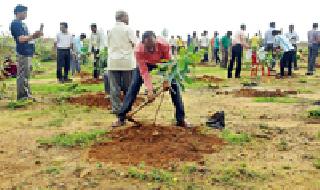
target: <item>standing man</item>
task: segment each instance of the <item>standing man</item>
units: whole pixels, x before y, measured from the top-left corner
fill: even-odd
[[[244,47],[246,48],[248,47],[246,37],[247,36],[245,32],[246,30],[246,25],[242,24],[240,27],[241,30],[236,33],[233,40],[232,51],[232,56],[229,67],[228,68],[228,78],[232,78],[232,72],[235,59],[237,59],[237,63],[235,75],[235,78],[240,78],[241,70],[241,65],[243,49]]]
[[[208,36],[208,32],[206,31],[204,31],[200,42],[201,49],[205,50],[204,51],[204,57],[203,62],[206,63],[209,61],[208,53],[210,42]]]
[[[274,40],[274,36],[272,35],[272,31],[275,30],[276,24],[275,26],[275,22],[270,22],[270,28],[265,32],[265,36],[264,41],[265,50],[272,53],[272,58],[273,56],[272,62],[272,66],[271,64],[272,69],[274,68],[276,63],[275,59],[275,55],[273,51],[274,47],[273,46]]]
[[[22,5],[17,5],[14,10],[15,18],[11,23],[10,27],[11,33],[16,43],[17,61],[18,62],[17,69],[17,100],[26,99],[32,98],[31,93],[29,82],[31,62],[31,60],[35,50],[34,39],[41,37],[43,34],[41,30],[34,33],[30,35],[26,24],[21,22],[27,18],[27,7]]]
[[[225,35],[221,38],[222,50],[222,61],[220,65],[220,67],[225,68],[227,68],[228,62],[229,52],[228,54],[229,50],[229,49],[232,43],[231,41],[232,31],[227,31],[227,34]]]
[[[272,33],[273,37],[274,35],[275,42],[274,44],[276,49],[280,50],[280,47],[283,51],[283,54],[280,61],[280,74],[282,79],[284,76],[284,67],[287,66],[288,66],[288,77],[290,78],[292,74],[292,66],[294,51],[294,47],[291,43],[289,39],[284,35],[281,34],[283,33],[279,30],[274,30]]]
[[[133,30],[128,27],[129,21],[128,14],[124,11],[116,11],[116,24],[111,30],[108,35],[108,69],[108,73],[110,88],[110,97],[112,105],[112,113],[118,114],[122,105],[120,97],[121,89],[123,90],[124,94],[126,94],[130,84],[131,84],[132,71],[136,68],[136,62],[134,56],[134,48],[137,40]]]
[[[140,31],[138,30],[136,30],[136,35],[137,43],[140,43],[141,41]]]
[[[100,71],[99,64],[99,55],[100,49],[102,49],[104,45],[103,39],[103,35],[97,29],[97,25],[94,23],[91,24],[91,29],[92,33],[90,39],[89,47],[89,51],[94,54],[94,64],[93,77],[94,79],[98,79],[100,74],[99,71]]]
[[[56,38],[55,45],[55,46],[57,50],[57,78],[60,83],[69,82],[73,81],[72,80],[68,78],[68,73],[70,69],[71,54],[71,50],[73,47],[73,39],[72,35],[68,33],[68,24],[65,22],[61,22],[60,25],[60,33],[58,33]],[[64,73],[62,76],[62,68],[64,68]]]
[[[169,41],[170,46],[171,50],[171,54],[174,55],[175,55],[176,45],[176,40],[175,40],[173,35],[172,35]]]
[[[139,66],[137,72],[134,72],[133,79],[132,83],[126,96],[122,107],[118,115],[118,120],[113,123],[113,127],[117,127],[125,125],[125,120],[129,111],[130,111],[143,82],[147,88],[148,92],[148,99],[151,101],[155,99],[154,94],[151,76],[149,72],[157,67],[156,63],[160,63],[163,58],[167,60],[171,59],[170,52],[170,48],[168,43],[161,39],[156,37],[153,31],[146,31],[142,37],[142,42],[137,46],[135,54],[136,54],[136,59]],[[171,84],[171,88],[170,92],[172,101],[176,109],[176,116],[177,126],[186,127],[191,127],[185,120],[185,116],[184,107],[181,95],[180,89],[177,83],[173,80]]]
[[[194,50],[194,52],[198,52],[199,46],[200,46],[198,37],[197,36],[196,31],[193,31],[193,33],[191,41],[191,46],[193,46]]]
[[[213,51],[212,52],[212,60],[215,60],[216,64],[220,63],[221,62],[220,59],[219,55],[220,43],[219,35],[217,31],[216,32],[215,30],[214,37],[211,42],[211,47]]]
[[[293,52],[294,56],[293,55],[294,68],[296,70],[298,70],[297,61],[297,42],[299,41],[299,37],[295,31],[294,30],[294,25],[289,25],[289,31],[286,35],[286,36],[290,41],[294,48],[294,54]]]
[[[71,67],[71,71],[73,76],[76,72],[79,73],[80,73],[81,70],[80,65],[81,54],[81,50],[83,47],[83,41],[86,37],[87,36],[83,33],[79,36],[81,37],[75,37],[73,34],[73,47],[72,52]]]
[[[313,75],[315,70],[315,66],[316,58],[318,54],[318,40],[317,42],[318,34],[318,23],[313,23],[313,29],[309,31],[308,32],[308,51],[309,49],[308,56],[308,73],[307,71],[306,75]]]

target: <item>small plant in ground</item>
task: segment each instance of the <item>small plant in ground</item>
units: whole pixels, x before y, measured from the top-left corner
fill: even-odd
[[[28,105],[32,104],[34,102],[31,100],[18,100],[16,101],[10,101],[7,106],[9,109],[14,109],[23,108],[27,106]]]
[[[224,129],[221,134],[221,137],[228,142],[234,144],[241,144],[246,143],[251,141],[251,136],[245,133],[241,133],[237,134],[233,133],[229,130],[228,129]]]
[[[259,128],[262,129],[268,129],[269,128],[267,124],[263,123],[264,124],[259,124]]]
[[[54,166],[51,166],[41,172],[52,175],[56,175],[60,174],[60,169],[59,168]]]
[[[278,150],[281,151],[288,151],[289,150],[289,146],[287,141],[283,139],[282,138],[280,142],[277,146]]]
[[[307,79],[305,78],[301,78],[301,80],[300,78],[298,82],[301,83],[307,83]]]
[[[299,94],[313,94],[313,91],[309,89],[303,88],[301,88],[297,90]]]
[[[134,178],[145,181],[150,181],[162,183],[162,182],[165,183],[170,184],[175,181],[175,179],[172,174],[172,173],[154,168],[151,172],[148,172],[141,168],[135,167],[130,167],[128,170],[128,176],[132,178]]]
[[[54,119],[48,122],[48,126],[51,127],[62,127],[63,123],[64,123],[64,119],[62,118],[56,118],[58,119]]]
[[[106,134],[108,132],[104,130],[91,130],[87,132],[77,132],[70,134],[63,134],[57,135],[48,139],[38,139],[37,142],[43,145],[53,145],[67,147],[81,146],[85,146],[90,144],[94,141],[97,141],[98,138]]]
[[[291,168],[291,166],[283,166],[282,168],[285,170],[290,170]]]
[[[195,165],[191,164],[192,165],[187,165],[183,166],[182,172],[185,174],[191,174],[197,171],[197,167]]]
[[[313,163],[313,164],[316,169],[320,169],[320,159],[316,159]]]
[[[308,111],[308,116],[309,118],[320,119],[320,109],[314,109],[316,110],[312,110]]]
[[[296,103],[299,101],[295,98],[285,97],[258,97],[253,101],[260,103]]]
[[[245,164],[240,165],[242,166],[235,167],[231,167],[218,171],[219,172],[218,174],[220,175],[212,177],[212,183],[215,184],[220,184],[233,186],[237,187],[241,187],[240,182],[246,182],[258,180],[263,180],[266,178],[261,174],[260,174],[257,172],[248,168],[247,167]]]

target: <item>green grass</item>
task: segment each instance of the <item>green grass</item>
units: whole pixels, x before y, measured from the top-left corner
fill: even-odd
[[[320,119],[320,108],[317,109],[308,111],[308,116],[309,118]]]
[[[314,92],[312,90],[305,88],[301,88],[297,90],[299,94],[313,94]]]
[[[254,101],[260,103],[297,103],[299,102],[297,98],[283,97],[258,97],[254,98]]]
[[[53,175],[57,175],[60,174],[60,169],[59,168],[54,166],[51,166],[49,167],[44,170],[42,170],[42,173]]]
[[[313,163],[313,164],[316,169],[320,169],[320,159],[316,159]]]
[[[251,141],[251,136],[245,133],[241,133],[237,134],[233,133],[229,130],[228,129],[224,129],[221,134],[221,137],[228,142],[232,144],[241,144],[246,143]]]
[[[167,171],[161,170],[155,168],[150,172],[143,170],[145,169],[134,167],[130,167],[128,170],[128,176],[131,178],[140,179],[138,180],[147,181],[162,183],[171,184],[174,182],[174,177],[172,173]]]
[[[249,182],[260,180],[264,180],[265,176],[259,173],[258,172],[248,168],[244,163],[243,165],[236,167],[227,167],[218,171],[218,175],[212,177],[211,179],[213,184],[219,184],[237,187],[239,188],[243,186],[241,183],[244,183],[245,187],[248,183]]]
[[[104,88],[103,84],[95,84],[89,85],[73,83],[71,84],[59,84],[53,83],[55,84],[35,84],[31,85],[32,91],[37,94],[44,95],[54,94],[55,95],[71,95],[83,93],[88,92],[99,92],[104,90]]]
[[[32,104],[34,102],[31,100],[19,100],[15,101],[10,101],[7,106],[9,109],[13,109],[14,111],[14,109],[23,108],[27,106]]]
[[[66,147],[85,146],[90,144],[94,141],[95,141],[100,137],[107,133],[108,132],[104,130],[100,130],[96,129],[98,130],[91,130],[87,132],[77,132],[70,134],[60,134],[53,137],[47,139],[43,138],[37,140],[37,142],[43,145],[52,145]]]
[[[51,120],[48,122],[48,126],[51,127],[62,127],[65,120],[64,118],[58,118]]]

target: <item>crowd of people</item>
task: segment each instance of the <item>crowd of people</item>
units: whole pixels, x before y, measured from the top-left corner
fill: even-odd
[[[97,29],[97,25],[94,23],[90,25],[92,33],[89,38],[89,45],[86,51],[93,55],[93,78],[98,79],[101,74],[99,66],[99,56],[102,49],[107,49],[108,52],[107,71],[104,75],[110,87],[109,93],[112,104],[112,112],[118,116],[118,120],[114,124],[115,127],[124,125],[125,121],[142,84],[146,85],[148,99],[151,101],[155,98],[150,71],[156,68],[159,63],[164,60],[169,60],[174,56],[178,56],[179,52],[184,48],[193,48],[193,53],[203,49],[204,55],[202,61],[203,64],[208,63],[210,59],[221,67],[227,69],[227,78],[233,78],[232,70],[236,61],[235,78],[241,78],[241,73],[242,59],[245,50],[251,50],[253,62],[256,62],[255,57],[262,52],[270,52],[272,56],[270,68],[274,70],[276,63],[276,55],[281,51],[280,68],[280,76],[284,77],[284,68],[288,66],[288,75],[291,76],[292,72],[292,63],[295,70],[299,68],[297,62],[297,44],[300,38],[294,30],[294,25],[290,25],[288,33],[284,34],[281,30],[277,30],[274,22],[270,22],[270,28],[266,31],[263,39],[260,31],[250,38],[246,31],[246,24],[241,24],[239,30],[235,32],[228,31],[220,37],[219,32],[215,31],[213,36],[210,40],[208,31],[202,31],[200,39],[195,31],[184,41],[181,36],[172,36],[168,39],[168,31],[164,30],[161,37],[156,35],[153,31],[145,31],[141,37],[139,31],[134,31],[129,26],[129,17],[126,11],[117,11],[115,17],[115,24],[108,32],[106,39]],[[32,98],[28,80],[30,72],[31,58],[34,53],[34,40],[44,35],[42,29],[30,35],[26,25],[23,21],[27,16],[27,7],[19,5],[14,8],[15,19],[11,22],[11,32],[16,42],[17,60],[17,99]],[[60,32],[57,34],[54,46],[57,52],[57,78],[58,82],[63,83],[72,81],[69,77],[70,63],[72,73],[80,72],[81,58],[84,51],[84,42],[87,36],[83,33],[78,37],[71,34],[68,30],[68,23],[60,22]],[[318,30],[318,24],[314,22],[312,30],[308,31],[308,38],[309,54],[307,75],[313,75],[315,70],[315,61],[318,54],[318,49],[320,41],[320,33]],[[171,84],[166,84],[172,88],[170,92],[173,104],[176,108],[176,118],[178,126],[188,127],[190,125],[185,120],[184,106],[179,88],[174,79]],[[121,90],[125,96],[123,103],[120,99]],[[209,57],[209,50],[213,56]]]

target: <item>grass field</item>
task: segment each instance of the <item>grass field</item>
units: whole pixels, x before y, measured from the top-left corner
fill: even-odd
[[[112,131],[111,124],[116,118],[108,109],[70,104],[66,100],[70,97],[91,93],[104,92],[103,84],[80,84],[80,77],[74,77],[73,84],[57,84],[55,77],[55,62],[44,62],[39,66],[44,72],[33,77],[30,82],[33,93],[38,102],[15,102],[15,79],[0,81],[7,84],[6,97],[0,101],[0,189],[191,189],[320,189],[320,131],[319,106],[312,103],[320,100],[320,74],[310,77],[304,76],[305,69],[294,71],[296,78],[280,80],[270,76],[259,80],[257,89],[273,90],[277,89],[298,91],[298,95],[288,95],[284,97],[259,97],[247,98],[230,95],[217,95],[216,90],[239,90],[243,82],[250,81],[249,71],[244,71],[241,79],[226,79],[226,71],[217,66],[196,67],[193,76],[211,75],[225,80],[218,83],[195,81],[187,86],[183,96],[187,119],[201,130],[201,134],[213,134],[222,139],[226,144],[212,154],[204,154],[202,162],[189,162],[179,161],[175,163],[176,167],[167,169],[146,165],[143,159],[139,165],[124,165],[88,159],[88,152],[94,144],[113,141],[105,136]],[[157,123],[165,126],[171,125],[174,120],[174,109],[169,95],[165,94],[163,103],[159,113]],[[221,131],[205,127],[207,116],[222,110],[226,113],[226,129]],[[136,119],[147,122],[153,122],[155,112],[160,100],[156,101],[137,114]],[[92,67],[83,65],[83,70],[91,73]],[[201,145],[193,142],[196,147]],[[144,89],[140,91],[142,97]],[[299,65],[306,66],[305,62]]]

